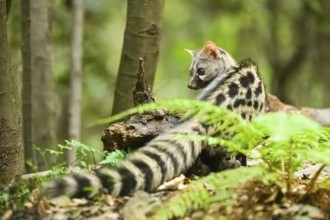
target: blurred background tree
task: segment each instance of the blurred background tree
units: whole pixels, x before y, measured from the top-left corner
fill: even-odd
[[[298,0],[294,1],[278,0],[225,0],[221,1],[209,0],[183,0],[179,1],[165,1],[162,32],[159,58],[154,86],[156,99],[191,98],[196,97],[196,92],[189,90],[186,86],[189,77],[188,70],[191,58],[183,49],[200,49],[206,40],[212,40],[230,53],[238,60],[249,57],[253,59],[259,64],[259,68],[267,84],[267,90],[278,96],[284,101],[298,106],[329,107],[330,100],[326,95],[330,94],[329,79],[330,33],[329,0]],[[123,42],[123,37],[126,21],[126,9],[127,1],[119,0],[85,0],[85,25],[83,51],[82,112],[82,142],[96,146],[101,146],[100,135],[105,126],[88,127],[93,121],[111,115],[114,92]],[[58,0],[52,0],[53,4],[52,16],[53,26],[53,70],[56,81],[57,97],[57,111],[59,127],[58,138],[59,142],[67,137],[67,115],[66,110],[69,81],[69,66],[70,12],[70,1]],[[18,16],[18,8],[17,1],[13,1],[12,10],[9,22],[9,33],[14,65],[17,69],[21,70],[21,61],[17,51],[20,45],[20,29],[17,24]]]
[[[37,169],[38,171],[47,170],[55,164],[55,158],[47,154],[45,158],[37,152],[34,146],[51,149],[56,148],[56,128],[55,99],[55,84],[53,75],[52,60],[52,46],[50,14],[51,6],[49,0],[21,0],[21,7],[22,37],[22,96],[23,124],[25,159],[32,161],[36,167],[32,169],[31,165],[26,167],[28,172]],[[45,160],[48,162],[46,165]]]

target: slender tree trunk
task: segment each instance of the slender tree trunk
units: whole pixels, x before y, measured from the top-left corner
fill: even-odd
[[[145,62],[145,69],[147,80],[151,85],[153,85],[159,53],[159,48],[162,17],[163,17],[164,0],[127,0],[127,20],[122,51],[120,64],[118,73],[112,114],[116,114],[133,106],[132,92],[136,79],[136,75],[138,67],[139,59],[141,56]]]
[[[9,53],[7,33],[7,21],[6,0],[0,0],[0,73],[0,162],[0,185],[8,183],[14,176],[22,174],[23,170],[23,163],[24,161],[23,154],[21,122],[20,105],[19,101],[17,80],[16,75],[9,71]]]
[[[83,0],[73,0],[72,4],[71,37],[71,45],[70,56],[71,60],[70,79],[70,90],[69,113],[69,138],[71,139],[80,140],[81,122],[81,93],[82,71],[82,49],[83,27],[83,21],[84,9]],[[75,153],[76,149],[72,149],[74,150],[68,154],[68,162],[70,163],[74,162],[75,158]]]
[[[330,0],[320,0],[322,10],[321,13],[321,21],[317,22],[316,41],[315,39],[316,49],[316,59],[314,63],[315,65],[314,69],[316,70],[314,74],[318,74],[322,82],[324,82],[324,87],[323,91],[324,97],[324,106],[330,106],[330,97],[329,99],[330,89],[329,85],[330,79],[330,62],[329,64],[330,58],[330,16],[329,12],[330,8]]]
[[[293,43],[295,48],[292,55],[287,60],[282,57],[284,57],[282,44],[280,41],[280,31],[282,22],[280,18],[281,14],[281,10],[283,10],[283,2],[276,0],[268,0],[267,3],[268,9],[270,16],[270,38],[271,42],[268,47],[265,48],[274,77],[272,84],[272,93],[276,94],[283,102],[294,103],[295,100],[290,99],[288,88],[294,78],[305,61],[308,54],[311,39],[310,38],[311,29],[310,16],[306,10],[306,7],[301,7],[301,11],[297,15],[293,15],[290,21],[295,28],[292,29],[293,38],[295,39]],[[307,4],[303,2],[300,4]]]
[[[23,69],[23,102],[24,134],[24,142],[26,155],[26,159],[33,159],[39,170],[45,170],[55,163],[55,158],[48,154],[44,157],[33,148],[33,144],[42,149],[46,148],[50,149],[54,148],[56,144],[55,113],[55,105],[54,82],[52,73],[51,50],[51,37],[50,14],[50,8],[49,1],[45,0],[21,0],[22,10],[22,33],[23,43],[22,47]]]
[[[35,150],[33,148],[33,137],[32,114],[32,81],[31,60],[30,62],[31,57],[31,53],[30,34],[29,35],[30,27],[30,7],[28,2],[24,0],[21,0],[21,12],[22,34],[22,51],[23,73],[22,79],[23,83],[22,94],[23,110],[22,108],[23,116],[23,131],[25,155],[25,159],[34,161],[34,163],[37,163],[37,159]],[[27,167],[27,171],[30,172],[30,167]]]

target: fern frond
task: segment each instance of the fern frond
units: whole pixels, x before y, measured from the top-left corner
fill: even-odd
[[[204,210],[208,209],[213,204],[217,203],[224,204],[227,206],[231,206],[235,204],[235,199],[233,196],[235,188],[251,179],[258,179],[267,181],[271,178],[274,178],[274,174],[267,173],[262,167],[250,167],[248,168],[242,168],[234,170],[229,170],[218,173],[211,174],[207,176],[189,184],[183,191],[166,201],[160,209],[156,211],[152,217],[152,219],[161,220],[166,220],[184,216],[190,212],[203,209]]]
[[[121,150],[116,150],[112,152],[105,152],[105,157],[101,162],[100,160],[99,164],[104,165],[116,166],[118,163],[128,157],[131,153],[132,152],[128,152]]]
[[[209,123],[212,123],[212,119],[216,119],[220,117],[214,117],[219,113],[223,114],[223,112],[231,112],[228,110],[224,110],[210,103],[205,102],[196,100],[186,99],[176,99],[174,100],[161,101],[157,103],[149,103],[145,104],[132,108],[113,116],[102,119],[97,120],[92,126],[112,123],[131,115],[139,113],[139,114],[152,111],[158,110],[162,110],[167,109],[165,110],[171,113],[182,112],[187,112],[183,119],[191,116],[196,114],[203,109],[203,114],[209,117],[204,117],[209,120]]]

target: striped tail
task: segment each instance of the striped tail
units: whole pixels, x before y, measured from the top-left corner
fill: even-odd
[[[77,198],[82,197],[91,197],[101,190],[105,190],[106,192],[115,196],[122,196],[131,194],[138,190],[144,190],[148,192],[152,191],[165,182],[178,176],[189,168],[197,158],[202,149],[203,142],[199,141],[190,141],[177,139],[176,134],[205,134],[205,128],[193,119],[191,119],[176,126],[168,132],[161,135],[152,140],[145,146],[139,149],[132,155],[121,163],[117,168],[102,168],[86,173],[77,174],[70,176],[66,176],[46,183],[43,188],[44,195],[49,198],[53,198],[62,195],[66,195]]]

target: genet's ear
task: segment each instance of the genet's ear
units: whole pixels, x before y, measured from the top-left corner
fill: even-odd
[[[183,49],[187,52],[193,57],[195,56],[194,51],[186,49]]]
[[[205,55],[210,56],[214,59],[219,59],[220,57],[220,53],[216,44],[211,41],[207,41],[207,43],[206,41],[202,50]]]

